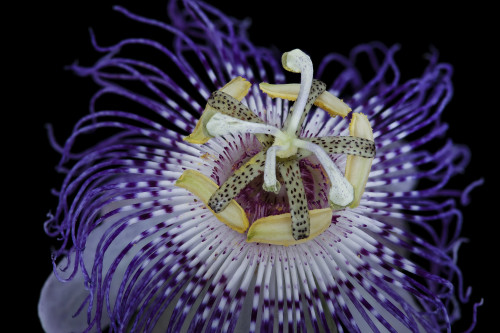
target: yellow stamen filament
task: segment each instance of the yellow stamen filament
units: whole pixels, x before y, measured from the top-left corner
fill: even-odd
[[[295,240],[292,235],[292,227],[291,214],[289,213],[269,216],[256,220],[248,230],[247,238],[247,242],[255,242],[287,246],[299,244],[309,241],[322,233],[330,226],[332,219],[332,211],[330,208],[309,210],[310,218],[310,233],[309,237],[299,240]]]
[[[240,205],[234,200],[232,200],[225,210],[219,213],[216,213],[209,208],[208,202],[213,193],[218,189],[218,185],[211,180],[210,178],[195,170],[186,170],[176,182],[176,186],[186,189],[200,199],[211,212],[215,216],[222,222],[234,230],[240,233],[244,233],[248,229],[249,223],[246,214]]]
[[[359,156],[348,155],[346,163],[345,176],[347,180],[351,183],[354,189],[354,199],[349,207],[354,208],[358,206],[362,195],[364,191],[371,168],[373,158],[367,158]],[[361,113],[354,113],[349,127],[350,135],[371,140],[374,141],[373,132],[367,117]]]
[[[313,104],[328,112],[330,116],[334,117],[337,116],[346,117],[351,110],[351,108],[340,99],[333,95],[328,91],[324,91],[316,100]],[[260,83],[259,87],[261,90],[272,98],[280,98],[288,100],[295,101],[299,93],[300,88],[300,84],[278,84]]]

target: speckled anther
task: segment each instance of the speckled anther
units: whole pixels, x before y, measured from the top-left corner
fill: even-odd
[[[265,152],[261,151],[252,158],[236,171],[213,193],[208,202],[209,207],[215,212],[218,213],[225,209],[227,206],[241,191],[245,187],[253,180],[264,171],[265,159]]]
[[[374,141],[364,138],[352,136],[332,136],[330,137],[325,137],[305,138],[304,140],[315,144],[319,146],[324,149],[326,153],[331,154],[344,154],[358,156],[366,158],[374,158],[376,150]]]
[[[238,100],[222,90],[218,90],[213,93],[207,102],[207,106],[216,111],[228,116],[241,120],[263,124],[264,122],[245,105]],[[267,147],[271,145],[273,141],[272,137],[266,134],[260,133],[254,133],[263,146]],[[207,125],[211,118],[206,120],[205,126]]]
[[[291,160],[285,161],[279,165],[280,174],[285,181],[285,185],[287,194],[291,217],[292,225],[292,235],[295,240],[303,239],[309,237],[310,229],[310,220],[306,196],[299,166],[298,160],[295,159]]]
[[[212,138],[206,129],[206,125],[210,118],[218,111],[213,108],[207,103],[205,109],[197,123],[195,128],[192,133],[188,136],[183,139],[189,143],[198,144],[203,144]],[[247,95],[251,85],[248,81],[241,77],[236,77],[219,90],[220,91],[226,93],[234,98],[239,101],[240,101]]]
[[[209,199],[217,190],[218,186],[209,178],[197,171],[193,170],[186,170],[176,182],[175,185],[187,190],[200,199],[206,206],[211,207],[208,204]],[[240,205],[235,200],[229,200],[226,205],[226,209],[222,212],[214,212],[215,216],[222,222],[238,232],[242,233],[246,231],[249,225],[247,217]]]
[[[247,236],[248,241],[267,242],[271,244],[292,245],[311,239],[323,232],[331,223],[332,211],[358,206],[371,166],[371,161],[375,155],[375,146],[369,123],[354,115],[350,136],[300,137],[312,105],[321,106],[332,116],[338,115],[345,117],[351,110],[346,104],[326,90],[326,84],[313,78],[313,66],[309,57],[299,49],[283,53],[282,64],[286,70],[301,74],[301,85],[271,85],[263,82],[259,87],[272,98],[279,97],[295,101],[281,127],[266,123],[242,101],[251,85],[242,78],[235,79],[218,91],[212,94],[194,132],[185,140],[191,143],[204,143],[212,138],[225,136],[235,138],[243,134],[256,136],[261,145],[260,152],[234,166],[235,171],[212,192],[206,204],[216,214],[221,214],[234,202],[241,202],[248,216],[257,216],[259,221]],[[316,168],[318,174],[306,180],[301,171],[301,159],[308,159],[312,154],[315,158],[306,163],[320,163]],[[267,198],[270,205],[277,204],[277,208],[270,207],[263,210],[275,213],[262,216],[262,209],[251,212],[253,206],[242,200],[260,200]],[[349,155],[345,176],[331,157],[332,153]],[[315,195],[306,191],[305,182],[313,179],[312,188],[321,188],[323,201],[319,205],[317,198],[309,203]],[[316,211],[312,228],[310,206]],[[272,235],[273,232],[286,232],[292,235]],[[246,199],[239,199],[242,193],[252,193],[250,197],[246,194]]]
[[[228,94],[222,91],[215,91],[208,100],[207,103],[209,105],[219,112],[223,113],[227,115],[241,120],[250,121],[257,123],[264,123],[261,119],[250,110],[247,106],[243,104],[239,101]]]

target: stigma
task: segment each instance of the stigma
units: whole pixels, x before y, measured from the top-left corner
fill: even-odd
[[[266,83],[260,84],[261,90],[272,98],[281,98],[295,101],[283,125],[279,128],[266,123],[241,102],[248,92],[251,84],[240,77],[234,79],[219,90],[213,93],[207,102],[207,106],[193,132],[185,140],[190,143],[203,144],[212,138],[247,133],[256,136],[261,145],[262,149],[233,173],[218,187],[213,185],[209,195],[204,192],[206,205],[218,216],[224,216],[223,212],[231,206],[233,211],[238,203],[234,200],[251,182],[254,187],[256,177],[263,175],[260,190],[287,197],[289,213],[266,216],[252,223],[247,234],[247,241],[255,241],[286,246],[305,242],[321,234],[331,224],[332,211],[358,206],[363,193],[375,153],[375,146],[371,127],[367,117],[361,114],[353,114],[350,127],[350,136],[335,136],[304,138],[300,136],[309,111],[315,105],[323,109],[331,116],[346,117],[351,110],[345,103],[327,91],[325,83],[313,79],[313,65],[309,56],[298,49],[282,54],[282,65],[287,70],[301,75],[300,85],[294,84],[286,84],[274,85]],[[313,157],[320,166],[320,170],[328,181],[317,186],[328,186],[328,206],[310,210],[300,167],[300,160]],[[245,215],[239,222],[232,219],[230,224],[227,218],[217,218],[239,232],[244,232],[249,224]],[[334,154],[348,154],[345,173],[341,171],[329,155]]]

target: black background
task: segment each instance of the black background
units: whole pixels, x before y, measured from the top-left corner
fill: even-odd
[[[468,145],[472,152],[472,160],[465,174],[455,178],[449,187],[461,188],[483,176],[485,184],[472,192],[472,203],[463,209],[465,220],[462,235],[471,240],[460,249],[459,264],[463,269],[465,284],[473,287],[471,304],[484,297],[486,302],[479,310],[477,332],[487,332],[494,319],[493,310],[497,308],[498,278],[494,270],[498,263],[498,184],[495,175],[498,151],[498,67],[496,59],[493,13],[493,8],[467,5],[448,7],[422,2],[404,2],[404,5],[347,3],[308,1],[299,6],[291,6],[288,2],[280,7],[269,1],[237,1],[213,2],[223,11],[238,18],[253,17],[250,38],[254,44],[286,51],[298,47],[310,54],[314,62],[318,63],[323,55],[332,51],[347,54],[351,48],[361,43],[377,40],[389,45],[399,43],[403,47],[396,58],[403,75],[407,79],[419,75],[425,66],[424,54],[434,45],[440,52],[440,60],[454,65],[454,97],[444,113],[444,120],[450,124],[448,134],[455,142]],[[36,307],[41,286],[51,271],[50,248],[55,243],[44,234],[42,227],[46,212],[55,208],[56,200],[50,195],[50,188],[59,188],[61,180],[54,169],[59,157],[49,146],[44,124],[53,123],[58,141],[62,142],[71,132],[72,125],[88,111],[88,102],[96,87],[87,79],[78,78],[62,68],[77,59],[83,64],[90,65],[98,58],[90,44],[88,28],[92,27],[103,44],[115,42],[126,36],[141,36],[142,30],[138,24],[131,24],[112,9],[112,5],[119,4],[141,15],[166,20],[164,1],[150,1],[146,4],[135,1],[98,1],[71,1],[45,2],[9,10],[15,20],[5,31],[4,52],[9,57],[3,64],[8,75],[3,116],[4,154],[3,163],[9,196],[5,210],[13,214],[3,224],[7,226],[4,275],[22,284],[11,284],[13,292],[9,299],[12,313],[24,319],[13,321],[24,327],[16,331],[41,331],[36,314]],[[472,312],[470,303],[463,308],[463,319],[452,329],[458,333],[470,324]]]

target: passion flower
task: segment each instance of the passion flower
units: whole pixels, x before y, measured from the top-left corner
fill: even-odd
[[[161,28],[175,38],[171,48],[149,39],[127,39],[108,47],[99,46],[93,37],[94,47],[105,54],[93,67],[71,66],[78,75],[91,76],[101,88],[91,102],[91,113],[78,122],[70,138],[60,147],[50,134],[53,145],[62,155],[61,165],[68,173],[59,193],[60,203],[45,225],[48,234],[62,239],[62,245],[53,255],[54,271],[43,287],[39,305],[39,316],[46,332],[92,331],[129,332],[268,332],[272,331],[425,332],[447,331],[459,317],[458,305],[469,298],[456,285],[461,285],[461,272],[454,262],[460,236],[447,229],[459,213],[454,200],[439,200],[447,181],[466,166],[467,149],[448,142],[440,149],[430,151],[426,145],[444,133],[446,126],[440,122],[440,115],[451,95],[451,66],[439,63],[434,54],[421,77],[401,83],[394,57],[397,48],[374,43],[357,47],[348,58],[331,54],[315,69],[306,53],[298,49],[279,55],[252,45],[243,35],[243,25],[202,2],[187,0],[180,9],[173,2],[169,7],[172,25],[141,17],[117,6],[117,10],[133,20]],[[128,111],[96,110],[96,101],[110,94],[151,111],[152,117]],[[166,68],[122,55],[129,45],[161,53],[172,67]],[[106,128],[114,129],[107,138],[81,152],[74,152],[74,142],[89,133]],[[353,63],[361,53],[371,57],[375,76],[365,82]],[[325,69],[334,61],[344,68],[336,78],[327,77]],[[300,82],[285,83],[283,69],[301,74]],[[180,81],[169,74],[171,69],[181,71],[186,77]],[[142,87],[136,92],[130,82]]]

